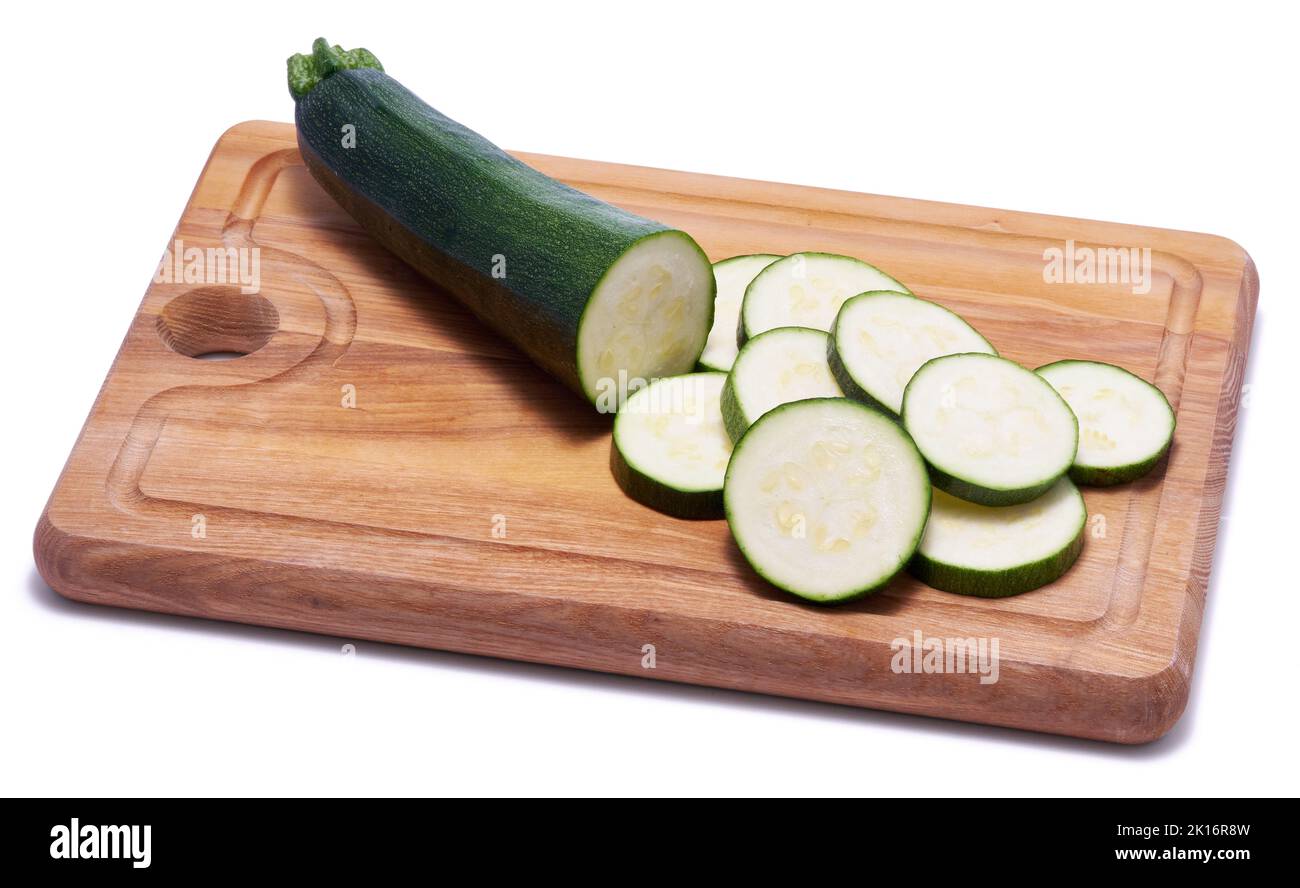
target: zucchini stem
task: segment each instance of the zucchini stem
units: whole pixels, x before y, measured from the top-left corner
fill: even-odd
[[[331,45],[323,38],[318,38],[313,42],[310,54],[295,54],[287,60],[287,76],[289,91],[294,100],[298,101],[322,81],[340,70],[370,68],[383,72],[383,66],[370,50],[362,48],[347,50],[338,45]]]

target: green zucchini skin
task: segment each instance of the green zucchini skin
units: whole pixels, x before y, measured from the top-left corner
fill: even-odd
[[[1121,467],[1088,467],[1076,465],[1072,466],[1068,473],[1069,478],[1080,486],[1103,487],[1122,485],[1138,479],[1150,473],[1157,465],[1169,450],[1170,445],[1166,444],[1160,452],[1149,459]]]
[[[616,483],[630,498],[648,507],[673,517],[694,520],[716,519],[724,517],[723,489],[705,491],[683,491],[667,487],[664,483],[641,472],[627,462],[619,450],[617,443],[612,441],[610,451],[610,467]]]
[[[299,145],[307,168],[324,189],[371,235],[426,278],[463,302],[475,315],[588,401],[596,400],[584,387],[578,360],[578,336],[588,302],[604,274],[629,248],[648,237],[681,237],[700,250],[686,234],[612,206],[557,181],[520,162],[474,132],[439,113],[377,67],[335,67],[316,79],[297,74],[291,59],[290,72]],[[355,126],[355,145],[344,148],[343,126]]]
[[[941,591],[984,598],[998,598],[1021,594],[1054,582],[1071,568],[1083,550],[1088,517],[1086,502],[1078,488],[1063,477],[1038,506],[991,508],[964,506],[935,487],[929,526],[907,568],[914,577]],[[1034,538],[1034,524],[1046,525],[1046,542]],[[997,547],[991,559],[984,542],[973,542],[991,532],[990,545]],[[945,534],[960,534],[975,529],[979,535],[967,540]],[[966,514],[951,512],[952,503],[957,503]],[[966,545],[974,545],[981,551],[974,551]]]
[[[951,593],[986,598],[1002,598],[1025,593],[1049,584],[1064,575],[1077,559],[1083,549],[1086,523],[1086,516],[1076,535],[1066,547],[1038,561],[1001,570],[980,570],[950,564],[925,556],[918,547],[908,566],[908,572],[914,577],[932,588]]]
[[[941,490],[959,498],[977,504],[994,507],[1016,505],[1029,502],[1041,496],[1053,487],[1059,478],[1055,477],[1036,485],[1010,490],[1002,490],[972,483],[965,479],[947,472],[927,462],[929,475],[933,484]],[[900,419],[900,424],[906,424]]]
[[[913,557],[908,568],[910,574],[930,587],[946,592],[984,598],[999,598],[1022,594],[1053,582],[1060,577],[1074,564],[1083,548],[1084,532],[1082,528],[1069,546],[1057,553],[1034,563],[1003,570],[978,572],[928,558],[918,551]]]
[[[737,443],[751,424],[740,405],[733,383],[734,375],[729,373],[722,390],[720,401],[720,407],[725,428],[733,443]]]

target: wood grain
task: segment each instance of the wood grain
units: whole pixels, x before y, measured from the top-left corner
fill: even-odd
[[[40,573],[56,592],[80,601],[290,628],[1132,743],[1161,737],[1184,709],[1195,654],[1258,287],[1253,263],[1233,242],[1205,235],[532,155],[519,155],[542,170],[604,199],[692,232],[714,260],[739,253],[819,249],[862,257],[883,266],[918,293],[962,313],[1007,356],[1030,367],[1069,356],[1115,362],[1159,383],[1177,409],[1178,431],[1170,456],[1153,475],[1131,486],[1085,492],[1092,523],[1080,563],[1057,584],[1023,596],[990,602],[947,595],[902,578],[874,598],[831,610],[800,604],[768,587],[743,564],[722,522],[685,522],[658,515],[624,498],[607,473],[609,423],[364,236],[305,174],[288,124],[253,122],[232,127],[217,144],[173,237],[188,246],[259,250],[261,292],[243,295],[234,284],[152,283],[37,527],[34,550]],[[1138,296],[1129,284],[1045,283],[1043,251],[1072,239],[1079,246],[1150,247],[1154,287]],[[985,685],[973,674],[907,674],[891,670],[895,640],[995,637],[1000,680]],[[250,352],[235,361],[195,360],[207,351]],[[654,645],[654,669],[643,667],[645,645]]]

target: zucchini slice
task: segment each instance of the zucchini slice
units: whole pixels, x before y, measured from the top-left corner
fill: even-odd
[[[824,604],[846,601],[880,589],[908,563],[920,540],[930,507],[931,491],[923,460],[908,435],[887,415],[847,398],[826,398],[797,401],[777,407],[758,420],[736,446],[725,477],[724,500],[728,523],[741,552],[754,569],[772,584],[801,598]]]
[[[838,383],[846,395],[898,415],[901,409],[903,391],[917,369],[931,359],[948,354],[981,352],[996,355],[996,349],[960,316],[937,304],[910,295],[887,291],[873,291],[852,297],[843,304],[834,322],[829,363]]]
[[[983,597],[1003,597],[1023,593],[1055,581],[1071,567],[1082,550],[1087,513],[1083,498],[1070,479],[1061,477],[1045,495],[1025,504],[1001,507],[980,506],[936,490],[925,533],[908,571],[930,587],[953,593]]]
[[[614,420],[611,466],[616,482],[630,497],[661,512],[681,518],[722,518],[722,487],[733,444],[724,430],[718,403],[726,374],[715,372],[701,372],[656,380],[630,396]]]
[[[732,440],[736,442],[757,419],[780,404],[811,398],[842,396],[827,362],[829,335],[813,328],[785,327],[767,331],[748,341],[740,351],[722,392],[721,410],[726,429]]]
[[[771,264],[758,273],[745,291],[737,337],[740,344],[761,333],[778,327],[797,326],[829,331],[842,304],[851,297],[867,291],[887,290],[910,294],[906,287],[874,266],[852,257],[818,252],[804,252],[790,255]]]
[[[712,264],[716,287],[713,325],[699,361],[700,369],[727,372],[731,370],[739,349],[736,333],[742,300],[747,286],[761,270],[781,257],[773,254],[750,254],[732,257]]]
[[[1068,405],[1044,378],[1009,360],[980,352],[935,357],[918,369],[905,389],[900,418],[928,463],[935,486],[959,498],[989,506],[1003,506],[1027,502],[1044,494],[1073,464],[1078,443],[1078,424]]]
[[[440,114],[383,72],[374,56],[363,50],[343,50],[322,40],[314,42],[311,55],[294,55],[288,62],[300,151],[309,170],[318,182],[367,232],[433,283],[460,300],[485,323],[603,412],[617,411],[623,399],[646,380],[692,371],[704,346],[712,321],[715,283],[708,258],[689,235],[599,201],[529,167],[474,132]]]
[[[1069,474],[1076,483],[1091,486],[1109,486],[1134,480],[1148,473],[1169,449],[1176,424],[1175,414],[1166,397],[1156,386],[1115,365],[1091,361],[1065,360],[1042,366],[1036,371],[1052,385],[1076,414],[1080,427],[1078,452]]]

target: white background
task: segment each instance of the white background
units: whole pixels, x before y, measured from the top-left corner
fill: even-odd
[[[1300,597],[1295,578],[1297,353],[1285,331],[1296,328],[1296,22],[1284,4],[1022,4],[787,4],[609,3],[563,11],[527,4],[310,3],[118,5],[4,4],[3,183],[3,587],[0,591],[0,792],[7,794],[652,793],[1296,794],[1296,642]],[[346,659],[337,639],[100,609],[60,600],[34,574],[30,534],[215,138],[234,121],[292,118],[283,59],[320,36],[374,50],[395,76],[446,113],[513,149],[1210,232],[1241,242],[1257,261],[1263,284],[1248,374],[1249,406],[1241,415],[1191,703],[1183,721],[1160,743],[1130,748],[363,643]]]

